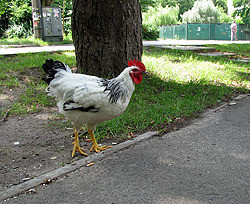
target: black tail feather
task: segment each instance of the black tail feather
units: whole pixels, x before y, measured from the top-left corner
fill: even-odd
[[[42,66],[42,67],[46,74],[46,77],[41,78],[45,81],[45,82],[49,84],[54,78],[56,73],[57,73],[59,69],[61,69],[66,70],[66,69],[65,65],[61,62],[59,61],[55,61],[52,59],[47,59],[43,65]]]

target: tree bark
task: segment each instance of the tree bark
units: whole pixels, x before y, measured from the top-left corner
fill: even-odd
[[[78,71],[86,74],[95,75],[101,77],[114,77],[120,74],[123,69],[127,67],[127,62],[133,58],[141,60],[142,50],[142,23],[141,10],[139,0],[73,0],[72,28],[72,32],[75,48]]]

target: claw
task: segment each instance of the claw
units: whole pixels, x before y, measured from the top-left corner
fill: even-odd
[[[84,152],[84,149],[80,147],[79,142],[78,132],[74,129],[75,139],[76,140],[72,143],[74,146],[72,153],[72,158],[75,154],[75,151],[77,151],[81,154],[85,156],[89,156]]]
[[[102,146],[97,146],[99,145],[95,146],[94,143],[92,147],[90,150],[91,151],[95,150],[95,152],[99,152],[107,149],[113,147],[111,146],[107,146],[106,148],[106,145]]]
[[[77,151],[81,154],[85,156],[89,156],[84,152],[84,149],[80,147],[79,142],[74,141],[72,144],[74,144],[73,152],[72,153],[72,158],[74,156],[75,152],[76,151]]]
[[[90,150],[91,151],[95,150],[95,152],[99,152],[107,149],[113,147],[111,146],[107,146],[106,148],[106,145],[102,146],[98,146],[97,142],[92,130],[88,129],[88,131],[90,135],[92,142],[93,145]]]

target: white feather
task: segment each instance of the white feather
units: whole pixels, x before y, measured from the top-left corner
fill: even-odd
[[[109,92],[105,90],[106,86],[101,86],[101,79],[95,76],[91,76],[82,74],[73,74],[67,65],[67,71],[61,70],[56,74],[54,79],[50,83],[46,90],[50,95],[55,96],[58,101],[57,106],[58,104],[59,111],[67,117],[73,124],[76,129],[79,129],[85,124],[94,131],[96,125],[104,121],[112,119],[122,114],[126,109],[129,103],[132,94],[135,88],[134,84],[129,74],[132,69],[139,69],[136,67],[129,67],[124,70],[116,79],[122,89],[126,90],[127,97],[119,99],[116,103],[111,103],[110,100]],[[69,104],[68,107],[85,107],[94,106],[99,112],[86,112],[73,110],[63,111],[63,105],[69,101],[73,101],[78,104]]]

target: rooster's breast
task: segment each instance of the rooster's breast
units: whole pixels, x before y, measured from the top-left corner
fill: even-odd
[[[59,108],[66,118],[72,122],[77,129],[81,128],[85,123],[86,124],[96,125],[108,120],[111,120],[121,115],[126,109],[128,105],[129,101],[130,100],[122,100],[124,101],[119,100],[115,103],[110,103],[108,99],[105,104],[104,102],[103,102],[98,105],[97,103],[95,108],[95,106],[91,106],[83,108],[77,108],[74,110],[64,110],[63,107],[64,104],[58,104]]]

